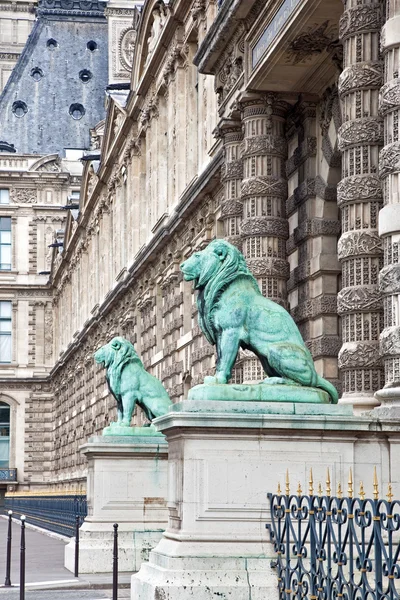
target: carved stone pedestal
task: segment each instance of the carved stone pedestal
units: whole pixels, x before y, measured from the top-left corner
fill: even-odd
[[[158,434],[151,436],[121,437],[92,437],[81,449],[88,461],[87,495],[88,499],[88,515],[80,530],[79,573],[112,572],[113,538],[113,523],[119,523],[119,571],[137,571],[143,561],[148,559],[149,552],[158,542],[167,524],[166,496],[167,492],[167,468],[168,446],[164,437]],[[65,568],[74,571],[75,539],[65,547]]]
[[[284,484],[287,468],[294,490],[300,480],[304,490],[312,467],[316,489],[319,481],[324,482],[329,466],[333,490],[339,482],[345,486],[351,466],[355,482],[369,482],[368,493],[372,492],[372,466],[376,464],[379,477],[387,482],[390,476],[399,492],[399,476],[396,469],[389,475],[389,467],[398,461],[400,432],[385,432],[385,426],[365,417],[353,417],[351,406],[312,405],[296,403],[241,402],[194,400],[175,405],[170,412],[154,421],[155,426],[166,435],[169,446],[169,475],[168,494],[169,522],[160,542],[150,554],[149,562],[142,564],[140,571],[132,577],[131,600],[210,600],[219,597],[234,600],[273,600],[278,598],[277,578],[270,562],[274,555],[265,526],[269,519],[267,493],[276,491],[278,483]]]

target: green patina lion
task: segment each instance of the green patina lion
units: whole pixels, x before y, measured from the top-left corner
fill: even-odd
[[[207,378],[206,383],[226,383],[230,380],[234,364],[240,347],[253,351],[259,358],[268,377],[265,383],[299,384],[305,386],[321,388],[329,394],[333,403],[338,402],[338,393],[334,386],[316,373],[312,358],[293,319],[285,309],[262,295],[257,282],[247,267],[244,257],[238,249],[224,240],[213,240],[204,250],[195,253],[180,266],[186,281],[194,281],[195,288],[199,292],[197,300],[199,323],[208,341],[217,347],[217,361],[215,378]]]
[[[161,382],[145,370],[143,364],[131,343],[122,337],[115,337],[108,343],[95,352],[94,357],[95,361],[107,368],[106,377],[109,389],[116,400],[118,417],[117,425],[124,427],[129,427],[136,403],[140,406],[149,420],[167,413],[172,403]]]

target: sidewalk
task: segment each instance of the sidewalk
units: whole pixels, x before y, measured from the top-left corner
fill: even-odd
[[[67,542],[60,537],[50,536],[40,531],[30,529],[26,526],[26,571],[25,580],[27,589],[101,589],[112,588],[112,574],[86,574],[76,579],[71,572],[64,568],[64,549]],[[12,527],[12,545],[11,582],[13,586],[19,585],[19,579],[20,527],[19,523],[13,522]],[[0,517],[0,598],[9,588],[3,588],[5,576],[8,520]],[[119,573],[119,587],[124,588],[129,587],[132,573]]]

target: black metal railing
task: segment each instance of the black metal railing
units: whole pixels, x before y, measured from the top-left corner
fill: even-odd
[[[17,480],[17,469],[12,469],[6,468],[8,469],[1,468],[0,471],[0,483],[1,481],[10,482],[16,482]]]
[[[33,495],[18,495],[5,496],[5,507],[7,511],[12,510],[14,517],[19,518],[21,514],[26,515],[30,523],[49,530],[69,537],[73,537],[75,533],[76,519],[78,515],[81,525],[87,514],[87,504],[85,495]]]
[[[393,500],[392,489],[389,483],[388,500],[380,499],[375,476],[373,499],[366,499],[362,482],[358,498],[353,497],[352,480],[350,476],[348,497],[342,497],[340,485],[337,495],[331,496],[329,478],[327,491],[324,495],[320,486],[316,495],[311,487],[309,495],[303,495],[300,486],[297,494],[291,494],[287,483],[286,493],[268,494],[271,513],[271,524],[267,524],[277,557],[272,564],[277,569],[279,596],[281,600],[303,599],[318,600],[396,600],[400,598],[400,501]]]

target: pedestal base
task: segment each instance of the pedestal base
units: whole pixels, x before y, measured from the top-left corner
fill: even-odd
[[[88,515],[80,529],[79,566],[79,573],[103,573],[112,571],[113,541],[113,524],[118,522],[119,571],[137,571],[144,560],[148,559],[150,550],[158,543],[167,524],[167,508],[166,504],[167,484],[167,463],[168,447],[164,437],[158,434],[154,436],[116,436],[91,438],[81,449],[88,459],[88,478],[87,483]],[[65,549],[65,568],[74,571],[75,542],[73,538]]]
[[[330,471],[332,491],[340,481],[344,488],[351,467],[355,482],[370,482],[368,492],[372,492],[372,465],[377,465],[380,489],[384,489],[381,482],[396,481],[395,488],[400,492],[399,477],[396,468],[389,473],[390,465],[395,465],[400,457],[400,431],[388,430],[374,419],[352,416],[352,406],[291,403],[246,403],[196,400],[174,405],[169,413],[155,420],[154,425],[166,435],[169,445],[169,484],[168,488],[169,524],[158,545],[150,554],[149,560],[132,579],[131,600],[214,600],[218,597],[231,600],[278,600],[278,580],[269,562],[275,557],[265,526],[269,519],[268,492],[276,492],[278,482],[283,486],[288,468],[294,494],[299,480],[305,490],[312,467],[316,487],[326,480],[327,467]]]
[[[255,384],[205,384],[197,385],[189,391],[188,400],[194,400],[251,402],[282,402],[293,403],[293,398],[296,397],[296,403],[330,404],[331,400],[329,394],[321,389],[310,387],[285,384],[279,384],[260,382]],[[246,406],[242,409],[246,412]],[[280,378],[270,378],[271,380]]]

